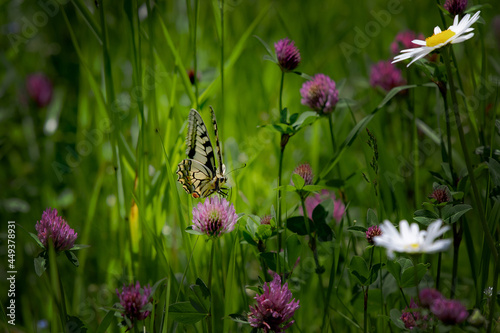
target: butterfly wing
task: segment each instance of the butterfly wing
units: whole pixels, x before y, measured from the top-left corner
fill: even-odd
[[[200,114],[196,110],[191,109],[188,120],[188,134],[186,140],[186,153],[188,157],[179,163],[177,171],[178,176],[178,180],[182,185],[186,192],[196,198],[203,197],[207,197],[215,192],[223,194],[225,193],[222,187],[226,180],[225,176],[216,168],[213,148],[206,127]],[[217,126],[213,109],[212,110],[212,120],[216,137],[217,151],[219,165],[224,169],[222,162],[221,151],[218,136]]]
[[[211,171],[212,175],[216,173],[215,161],[213,149],[206,127],[200,114],[195,109],[191,109],[188,120],[188,134],[186,140],[186,152],[188,159],[194,160],[202,164]]]
[[[214,129],[215,135],[216,145],[216,149],[218,160],[218,167],[217,174],[223,173],[221,174],[223,175],[225,171],[225,167],[222,161],[222,150],[220,146],[220,144],[218,132],[218,128],[215,115],[214,109],[210,106],[210,108],[212,116],[212,121]]]
[[[193,159],[185,159],[179,163],[177,171],[178,176],[178,180],[182,185],[185,191],[196,198],[203,197],[207,197],[217,190],[213,185],[214,183],[214,174],[208,167]]]

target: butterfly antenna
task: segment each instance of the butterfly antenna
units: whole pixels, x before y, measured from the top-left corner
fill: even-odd
[[[248,165],[246,164],[245,162],[242,166],[232,170],[227,173],[226,175],[228,175],[233,172],[244,168]]]

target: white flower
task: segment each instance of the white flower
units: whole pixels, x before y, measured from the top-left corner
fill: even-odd
[[[437,220],[429,225],[427,231],[423,230],[420,231],[418,224],[414,223],[410,224],[405,220],[400,221],[399,228],[399,233],[390,221],[386,220],[380,227],[382,234],[373,238],[375,245],[387,248],[387,254],[390,258],[394,258],[394,252],[405,253],[434,253],[444,251],[449,247],[452,241],[451,239],[435,240],[445,233],[449,229],[448,225],[441,228],[442,220]]]
[[[416,39],[411,42],[420,46],[420,47],[402,50],[400,54],[395,57],[393,63],[412,58],[414,59],[406,66],[408,67],[414,62],[424,57],[433,51],[442,47],[450,43],[455,44],[460,43],[473,37],[474,35],[473,30],[470,26],[479,19],[480,10],[471,17],[470,14],[465,15],[459,23],[459,15],[455,16],[453,24],[447,30],[443,31],[437,26],[435,27],[433,36],[429,37],[424,40],[420,40]]]

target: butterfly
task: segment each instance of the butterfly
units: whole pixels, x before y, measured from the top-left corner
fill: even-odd
[[[207,197],[214,193],[217,193],[226,196],[227,192],[224,185],[227,181],[225,174],[225,166],[222,162],[222,154],[219,141],[217,125],[214,109],[210,106],[211,111],[216,143],[216,150],[218,162],[218,168],[215,164],[214,150],[208,135],[207,129],[200,114],[195,109],[191,109],[188,118],[188,131],[186,141],[186,150],[187,158],[179,162],[177,170],[178,180],[186,192],[196,198]]]

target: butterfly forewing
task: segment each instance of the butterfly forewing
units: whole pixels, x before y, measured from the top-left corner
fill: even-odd
[[[186,141],[187,148],[186,153],[188,158],[180,162],[177,170],[178,180],[182,185],[186,192],[196,198],[209,196],[215,192],[225,195],[223,185],[226,181],[224,174],[224,166],[222,162],[222,155],[220,147],[216,120],[214,111],[211,107],[212,115],[212,121],[214,128],[216,140],[216,146],[219,168],[216,167],[213,148],[206,127],[200,114],[196,110],[191,109],[188,120],[188,133]]]
[[[209,168],[212,172],[216,172],[213,149],[206,127],[200,114],[195,109],[191,109],[188,120],[188,133],[186,141],[187,148],[186,149],[186,153],[189,159],[195,160]]]

